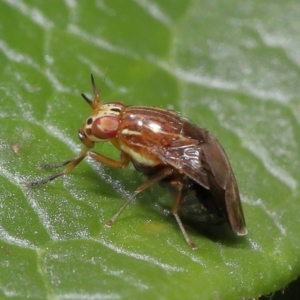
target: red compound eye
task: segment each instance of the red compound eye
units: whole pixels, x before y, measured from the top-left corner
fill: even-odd
[[[96,138],[103,139],[108,139],[112,138],[116,136],[119,124],[119,118],[115,116],[104,116],[96,119],[94,121],[91,128],[92,132],[92,133]]]

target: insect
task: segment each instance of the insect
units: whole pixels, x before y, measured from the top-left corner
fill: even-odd
[[[186,216],[203,222],[214,223],[221,221],[226,221],[234,233],[241,236],[247,234],[244,216],[236,180],[225,152],[217,140],[205,129],[195,125],[175,112],[155,107],[139,106],[126,106],[119,102],[101,103],[99,93],[92,75],[91,77],[94,99],[89,99],[84,93],[82,96],[92,109],[92,113],[85,121],[78,133],[79,138],[85,146],[78,156],[57,164],[45,164],[40,166],[44,168],[54,168],[66,166],[64,170],[44,179],[26,184],[27,187],[34,187],[44,184],[69,173],[86,157],[90,157],[100,163],[113,168],[123,168],[131,162],[137,171],[141,172],[146,177],[147,181],[136,189],[135,195],[139,193],[156,183],[169,189],[174,201],[172,212],[187,243],[193,248],[198,247],[190,240],[179,215],[181,209]],[[91,150],[97,142],[111,142],[120,152],[120,161],[117,161]],[[131,200],[127,200],[107,224],[111,226]]]

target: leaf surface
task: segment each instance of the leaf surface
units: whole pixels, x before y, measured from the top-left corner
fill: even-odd
[[[266,1],[262,3],[250,1],[211,1],[204,3],[195,0],[165,1],[37,1],[3,0],[0,4],[1,29],[0,34],[1,89],[0,180],[0,298],[75,299],[249,299],[281,289],[300,274],[299,205],[299,111],[299,20],[300,4],[295,1]],[[104,225],[139,185],[143,183],[143,177],[130,167],[123,170],[111,170],[87,160],[65,178],[35,189],[27,189],[21,184],[50,175],[52,171],[35,169],[40,162],[55,163],[75,156],[82,149],[77,137],[77,130],[91,111],[80,97],[80,92],[91,93],[89,78],[91,72],[101,88],[102,101],[121,101],[129,105],[151,105],[175,110],[211,131],[225,148],[238,181],[249,233],[245,238],[234,238],[226,227],[203,229],[188,228],[189,235],[199,247],[195,252],[186,245],[173,217],[167,211],[172,205],[171,196],[157,186],[145,191],[122,214],[111,229]],[[117,159],[119,154],[110,144],[97,145],[97,151]]]

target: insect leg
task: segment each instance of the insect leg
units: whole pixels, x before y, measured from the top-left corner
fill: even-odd
[[[172,212],[184,237],[188,245],[191,246],[192,249],[196,249],[199,247],[191,241],[186,231],[178,214],[178,209],[180,206],[181,202],[183,198],[183,183],[179,182],[175,182],[177,183],[173,184],[177,189],[177,193],[178,193],[174,204],[172,208]]]
[[[106,165],[113,168],[122,168],[128,165],[129,161],[130,161],[128,156],[122,153],[121,157],[121,161],[117,161],[109,158],[97,152],[91,151],[89,151],[86,155],[92,158],[96,161],[98,162]]]
[[[45,184],[72,171],[86,156],[89,149],[90,148],[85,148],[80,154],[79,156],[73,158],[68,160],[61,163],[51,165],[49,164],[41,165],[46,167],[44,168],[54,168],[66,165],[68,166],[62,171],[43,179],[34,182],[26,183],[25,186],[31,188],[31,187],[35,187],[40,185]]]
[[[135,196],[139,193],[146,189],[152,185],[169,176],[172,174],[173,170],[172,168],[166,168],[158,172],[154,175],[146,182],[137,188],[138,189],[134,192],[133,197]],[[115,221],[119,216],[122,212],[132,200],[132,198],[130,198],[122,205],[114,216],[108,221],[106,225],[110,227],[111,226],[112,226]]]
[[[67,165],[71,163],[75,160],[76,160],[77,157],[74,158],[70,159],[69,159],[59,163],[53,164],[40,164],[39,167],[41,169],[46,169],[57,168]]]
[[[136,195],[141,192],[148,188],[152,185],[158,182],[171,175],[172,175],[173,171],[173,169],[171,168],[165,168],[163,169],[155,174],[156,175],[151,176],[151,178],[143,184],[137,188],[136,192],[135,190],[135,195]]]

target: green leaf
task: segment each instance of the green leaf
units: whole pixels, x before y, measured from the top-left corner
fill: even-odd
[[[251,299],[283,288],[300,274],[299,205],[299,143],[300,139],[299,122],[299,16],[300,4],[295,1],[211,1],[182,0],[88,1],[39,1],[3,0],[0,4],[1,29],[0,34],[1,89],[0,190],[0,298],[77,299]],[[69,175],[50,184],[32,189],[25,188],[23,183],[49,176],[51,171],[36,169],[39,162],[55,163],[76,156],[81,148],[76,132],[91,111],[80,97],[80,92],[91,93],[89,74],[94,73],[104,101],[121,101],[129,105],[148,105],[174,109],[214,134],[227,151],[238,181],[249,233],[245,238],[234,238],[225,226],[206,229],[187,228],[188,234],[199,247],[195,252],[187,246],[173,217],[167,212],[173,201],[165,190],[155,187],[145,191],[121,215],[111,229],[104,225],[144,179],[131,166],[123,170],[112,170],[88,160],[82,163]],[[102,154],[118,159],[118,151],[107,143],[96,147]]]

